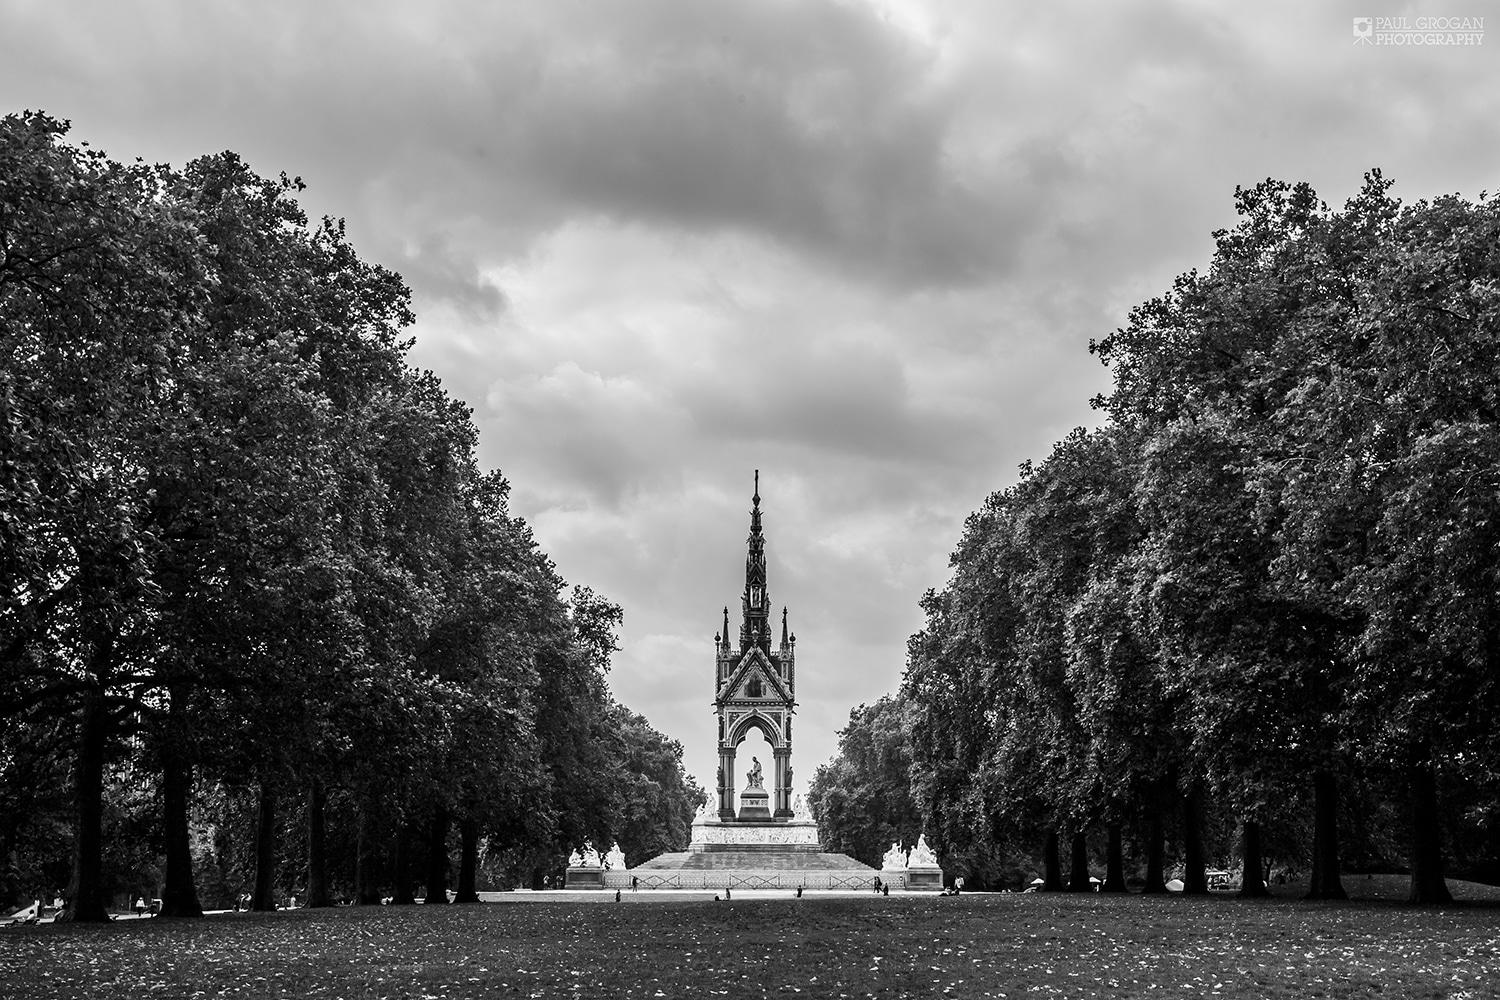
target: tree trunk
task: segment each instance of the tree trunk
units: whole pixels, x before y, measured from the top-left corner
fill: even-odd
[[[450,817],[447,809],[440,805],[434,807],[429,826],[428,850],[426,872],[426,901],[428,905],[448,903],[447,889],[448,885],[449,856],[447,848],[447,836],[450,824]]]
[[[1088,863],[1086,834],[1081,830],[1076,830],[1072,838],[1068,892],[1087,892],[1092,890]]]
[[[326,791],[320,779],[314,777],[308,786],[307,830],[308,873],[306,906],[311,907],[327,907],[332,905],[327,876],[327,862],[325,840]]]
[[[355,905],[380,905],[381,895],[374,876],[375,860],[372,853],[376,839],[372,834],[372,820],[367,806],[361,805],[359,809],[356,855],[355,890]]]
[[[1051,830],[1047,833],[1044,848],[1044,884],[1041,891],[1049,892],[1062,891],[1065,887],[1061,873],[1059,836],[1056,830]]]
[[[392,905],[409,905],[415,902],[411,869],[411,834],[406,822],[401,822],[397,829],[392,867],[394,884],[391,899]]]
[[[277,794],[269,779],[263,778],[260,783],[260,790],[256,842],[256,861],[254,887],[250,907],[252,911],[267,912],[276,910],[275,891],[275,872],[277,853],[276,820]]]
[[[1201,792],[1196,784],[1182,797],[1183,842],[1184,846],[1184,895],[1204,895],[1208,893],[1205,858],[1202,840],[1201,820],[1202,812]]]
[[[1411,883],[1408,902],[1418,904],[1451,903],[1452,899],[1444,878],[1436,784],[1429,747],[1421,746],[1413,752],[1408,768],[1411,833]]]
[[[1106,827],[1108,832],[1106,878],[1100,891],[1108,893],[1123,893],[1128,892],[1123,869],[1123,848],[1121,827],[1119,823],[1111,823]]]
[[[95,688],[85,694],[82,712],[74,780],[75,818],[74,863],[65,908],[56,920],[68,922],[108,922],[110,918],[105,905],[102,874],[103,775],[107,720],[102,690]]]
[[[1257,822],[1248,819],[1243,822],[1241,890],[1238,894],[1240,898],[1253,898],[1268,897],[1270,893],[1265,883],[1261,832]]]
[[[1339,900],[1347,899],[1347,894],[1341,882],[1340,871],[1338,818],[1339,806],[1339,794],[1337,778],[1332,772],[1320,770],[1313,775],[1314,793],[1314,830],[1312,872],[1309,890],[1305,898]]]
[[[189,825],[193,774],[186,747],[187,735],[180,694],[174,689],[169,695],[170,699],[161,749],[163,776],[163,829],[165,841],[165,865],[161,915],[171,917],[203,917],[203,912],[196,890],[191,854]]]
[[[1316,827],[1316,814],[1315,821],[1309,881],[1309,890],[1303,899],[1318,899],[1317,888],[1324,880],[1322,859],[1319,851],[1320,843],[1320,834]],[[1315,812],[1317,807],[1315,802],[1314,806]]]
[[[1165,827],[1163,813],[1164,806],[1162,795],[1158,793],[1151,796],[1149,825],[1147,839],[1147,861],[1143,894],[1159,894],[1168,892],[1165,882]]]
[[[466,818],[460,821],[461,861],[455,903],[479,903],[480,899],[477,892],[477,874],[479,831],[478,823],[472,819]]]

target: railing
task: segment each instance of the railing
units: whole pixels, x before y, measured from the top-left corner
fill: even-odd
[[[648,889],[669,888],[681,888],[681,872],[672,872],[659,875],[653,874],[641,874],[637,876],[639,887]],[[619,881],[624,881],[624,886],[612,885],[608,876],[614,873],[606,873],[606,882],[613,887],[625,887],[631,884],[627,877]],[[619,873],[623,876],[626,873]]]

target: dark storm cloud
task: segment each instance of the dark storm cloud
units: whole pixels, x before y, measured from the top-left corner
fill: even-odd
[[[1446,148],[1450,162],[1474,163],[1493,143],[1495,126],[1453,128],[1454,118],[1477,124],[1496,102],[1460,54],[1443,62],[1402,53],[1374,66],[1351,63],[1346,12],[1269,6],[1250,16],[1180,4],[930,4],[930,33],[916,36],[872,5],[822,0],[719,4],[690,0],[567,3],[6,4],[1,46],[11,100],[172,136],[176,158],[221,148],[248,149],[259,169],[301,172],[314,183],[309,199],[352,218],[365,247],[378,240],[389,263],[466,225],[474,238],[449,242],[460,275],[526,253],[535,237],[580,214],[698,230],[726,227],[759,233],[894,288],[994,280],[1027,256],[1067,254],[1087,278],[1118,265],[1122,224],[1136,260],[1156,258],[1196,231],[1190,219],[1225,203],[1233,183],[1306,172],[1306,148],[1282,140],[1297,133],[1324,150],[1379,149],[1394,132]],[[427,282],[423,294],[472,309],[482,282]],[[1372,164],[1369,152],[1345,164],[1355,174]],[[118,152],[162,156],[133,142]]]
[[[566,202],[578,199],[604,214],[631,221],[662,222],[694,229],[729,227],[757,232],[898,284],[970,280],[1003,264],[1010,250],[1004,242],[1009,220],[1001,204],[978,196],[942,170],[941,121],[931,109],[904,106],[890,93],[878,108],[830,111],[831,120],[813,124],[792,105],[799,78],[753,74],[734,64],[708,68],[691,58],[653,68],[647,76],[613,88],[597,85],[538,95],[545,113],[514,137],[513,154],[545,198]],[[843,74],[825,86],[838,90],[856,87],[864,81]],[[834,94],[829,103],[864,103],[876,95],[863,95],[857,100]]]
[[[63,57],[82,94],[136,118],[169,117],[211,134],[214,120],[236,120],[239,145],[251,134],[267,146],[298,149],[296,172],[354,180],[364,219],[391,248],[445,238],[445,227],[467,219],[488,232],[485,249],[470,247],[478,266],[525,250],[531,237],[585,211],[621,221],[758,232],[855,271],[904,285],[972,281],[1006,265],[1019,227],[1021,194],[957,172],[946,153],[951,104],[932,75],[932,56],[863,6],[816,0],[729,4],[658,0],[644,3],[357,5],[163,6],[90,5],[84,18],[68,5],[21,7],[22,31],[65,38]],[[60,69],[14,43],[8,54],[47,78]],[[473,285],[438,283],[430,290],[464,300]]]
[[[543,196],[572,204],[580,200],[621,219],[663,222],[695,229],[724,226],[759,232],[899,283],[968,280],[1001,264],[1009,251],[1005,192],[970,185],[946,162],[949,104],[931,76],[931,55],[875,16],[870,7],[821,1],[715,5],[679,0],[630,5],[584,4],[563,15],[572,44],[537,66],[523,93],[493,129],[495,155],[515,162]]]
[[[172,161],[235,148],[259,171],[302,174],[309,211],[347,217],[355,246],[408,277],[420,317],[413,357],[476,407],[481,460],[512,478],[514,503],[565,573],[626,605],[626,641],[613,681],[623,698],[684,741],[701,776],[713,768],[704,683],[720,606],[738,598],[751,469],[763,469],[775,600],[790,604],[806,660],[800,776],[826,756],[851,703],[872,700],[900,679],[904,635],[921,625],[916,597],[941,582],[964,516],[1076,424],[1096,420],[1085,401],[1109,383],[1084,346],[1212,253],[1211,231],[1234,223],[1232,190],[1270,176],[1311,182],[1333,204],[1354,193],[1366,168],[1381,166],[1404,198],[1497,187],[1500,117],[1492,49],[1379,51],[1351,46],[1353,4],[915,0],[555,0],[551,2],[0,2],[0,104],[74,118],[77,136],[120,156]]]

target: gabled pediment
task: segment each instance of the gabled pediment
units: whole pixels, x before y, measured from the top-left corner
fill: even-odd
[[[717,700],[721,703],[727,701],[758,701],[790,705],[794,701],[784,682],[762,649],[753,648],[741,658],[739,663],[730,674]],[[755,681],[759,682],[759,694],[754,694]]]

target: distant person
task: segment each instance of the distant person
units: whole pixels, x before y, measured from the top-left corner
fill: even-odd
[[[143,916],[145,909],[145,903],[144,898],[138,896],[135,902],[134,907],[137,916]]]

